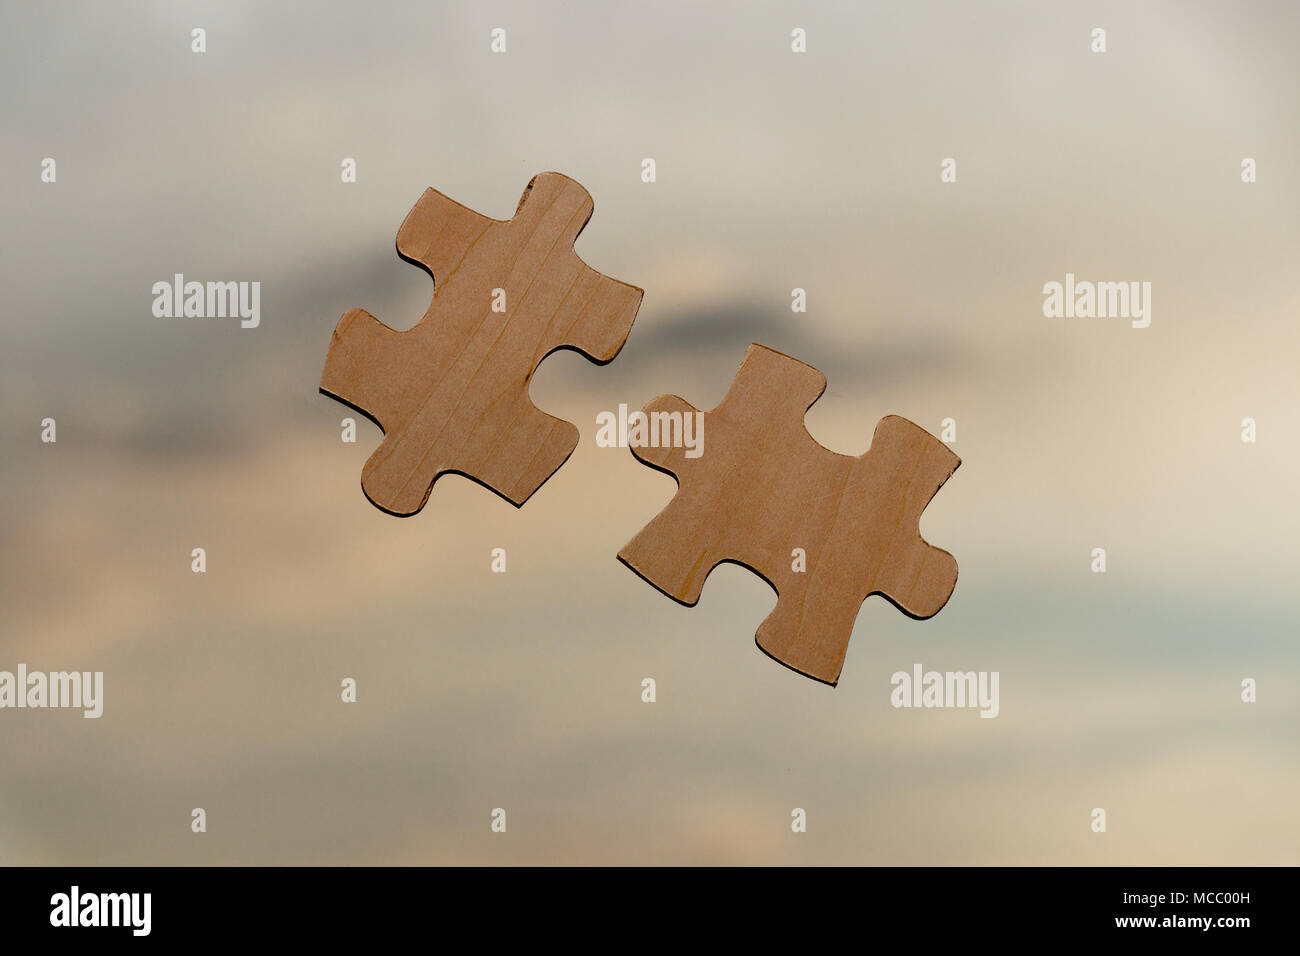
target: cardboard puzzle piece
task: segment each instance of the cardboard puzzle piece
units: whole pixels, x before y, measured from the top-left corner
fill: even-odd
[[[957,564],[952,555],[923,541],[917,524],[924,509],[961,461],[947,446],[915,424],[897,416],[884,417],[877,425],[869,451],[855,458],[832,452],[813,439],[804,425],[805,412],[824,392],[827,379],[815,368],[764,346],[752,344],[722,404],[704,415],[702,454],[689,458],[682,447],[633,447],[635,458],[678,479],[679,490],[668,506],[623,548],[618,558],[651,584],[682,604],[695,606],[711,569],[725,560],[739,563],[765,578],[779,594],[776,608],[757,630],[756,641],[765,652],[798,672],[833,685],[838,681],[858,609],[868,596],[880,593],[913,618],[930,618],[944,606],[956,586]],[[697,410],[679,397],[662,395],[645,406],[643,413],[695,414]]]
[[[319,389],[371,417],[384,431],[384,440],[362,469],[362,487],[371,502],[391,514],[406,516],[420,511],[440,474],[454,472],[473,478],[520,506],[560,467],[576,447],[580,434],[573,424],[544,413],[533,405],[527,392],[538,363],[556,349],[571,348],[604,365],[624,346],[644,291],[596,272],[578,257],[572,246],[593,213],[593,201],[582,185],[556,172],[538,174],[526,187],[513,218],[505,222],[482,216],[431,188],[426,190],[400,227],[396,240],[398,255],[432,274],[435,284],[431,305],[418,325],[397,333],[364,310],[352,309],[340,318],[331,341]]]

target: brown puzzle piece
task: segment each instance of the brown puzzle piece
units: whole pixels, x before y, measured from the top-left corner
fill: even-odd
[[[602,364],[613,360],[626,340],[643,296],[642,290],[603,275],[583,263],[572,246],[594,211],[591,197],[580,184],[556,172],[540,173],[527,185],[513,218],[502,222],[481,215],[428,188],[399,228],[396,247],[401,257],[426,269],[436,280],[432,302],[421,322],[405,332],[396,332],[362,309],[352,309],[340,318],[330,343],[320,389],[376,420],[386,436],[364,467],[361,481],[366,496],[379,508],[396,515],[411,515],[421,510],[438,476],[452,471],[473,478],[519,506],[562,465],[575,448],[580,434],[573,424],[544,413],[531,403],[527,390],[536,367],[552,351],[569,347]],[[504,312],[492,309],[501,298],[494,290],[504,290]]]
[[[928,619],[944,606],[956,585],[957,565],[952,555],[923,541],[917,524],[924,509],[961,461],[949,448],[915,424],[897,416],[884,417],[877,426],[870,449],[856,458],[832,452],[813,439],[804,425],[805,412],[823,393],[827,380],[817,369],[774,350],[752,343],[722,404],[705,414],[701,455],[690,459],[682,447],[633,447],[635,458],[678,479],[676,496],[619,554],[619,559],[657,588],[690,607],[697,603],[709,572],[722,561],[738,562],[766,579],[779,593],[776,608],[757,630],[756,641],[766,653],[799,672],[833,685],[837,682],[860,605],[871,594],[881,594],[910,616]],[[642,412],[694,414],[697,410],[677,396],[660,396],[646,405]],[[795,548],[806,551],[806,571],[793,571]]]

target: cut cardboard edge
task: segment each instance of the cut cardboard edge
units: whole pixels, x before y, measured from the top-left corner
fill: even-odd
[[[364,471],[359,483],[367,501],[377,509],[390,516],[398,518],[406,518],[413,517],[421,512],[427,503],[437,482],[445,475],[455,475],[466,478],[475,484],[491,492],[498,497],[519,509],[549,482],[559,470],[572,456],[577,447],[577,443],[531,493],[518,502],[473,475],[458,469],[448,469],[438,472],[432,480],[419,508],[409,513],[396,512],[376,501],[368,494],[364,482]],[[387,434],[382,425],[375,417],[365,410],[332,392],[322,385],[318,388],[319,392],[353,410],[374,424],[382,434]],[[555,418],[557,421],[572,425],[578,433],[578,442],[581,442],[581,433],[575,424],[564,419]]]

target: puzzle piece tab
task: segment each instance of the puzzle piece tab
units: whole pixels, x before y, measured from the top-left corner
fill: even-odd
[[[374,419],[384,431],[384,440],[362,469],[362,490],[375,505],[398,516],[421,510],[438,476],[452,471],[473,478],[520,506],[562,465],[575,448],[580,434],[573,424],[544,413],[531,403],[527,390],[536,367],[553,350],[571,348],[602,364],[613,360],[626,340],[644,292],[587,267],[572,246],[594,211],[592,200],[582,185],[556,172],[538,174],[527,186],[513,218],[502,222],[481,215],[428,188],[401,225],[396,239],[399,256],[430,271],[435,283],[432,303],[419,324],[398,333],[361,309],[350,310],[338,321],[327,356],[320,389]]]
[[[634,447],[638,460],[677,477],[679,489],[672,501],[619,554],[619,559],[657,588],[682,603],[694,606],[713,567],[724,561],[738,562],[766,579],[779,593],[776,608],[757,630],[756,641],[766,653],[801,673],[830,684],[837,683],[860,604],[871,594],[881,594],[913,618],[930,618],[944,606],[955,587],[958,567],[952,555],[925,542],[918,531],[921,513],[961,461],[949,448],[914,423],[893,415],[880,420],[869,451],[855,458],[829,451],[807,432],[803,416],[826,388],[826,378],[812,366],[753,343],[721,405],[705,415],[703,453],[689,458],[681,447]],[[697,412],[676,396],[662,396],[645,405],[644,414]]]

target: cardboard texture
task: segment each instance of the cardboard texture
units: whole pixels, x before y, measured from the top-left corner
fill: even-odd
[[[674,476],[680,488],[668,506],[623,548],[618,558],[651,584],[682,604],[694,606],[712,569],[724,560],[739,563],[763,577],[779,593],[776,608],[756,631],[761,650],[798,672],[833,685],[838,681],[858,610],[868,595],[881,594],[910,616],[923,619],[938,613],[954,590],[958,570],[954,556],[923,541],[918,530],[921,513],[961,461],[948,447],[914,423],[893,415],[878,423],[870,449],[856,458],[831,452],[810,436],[803,421],[807,410],[824,392],[827,379],[815,368],[764,346],[752,344],[722,404],[704,416],[702,455],[691,459],[681,447],[633,447],[633,455],[644,463]],[[645,406],[642,412],[694,414],[698,410],[677,396],[660,396]],[[795,548],[806,551],[805,570],[798,572]]]
[[[404,333],[392,330],[363,309],[352,309],[340,318],[330,343],[320,389],[373,419],[384,431],[384,440],[362,469],[362,489],[372,503],[391,514],[406,516],[420,511],[439,475],[452,471],[473,478],[520,507],[565,461],[580,439],[576,426],[536,409],[528,395],[529,381],[540,362],[555,349],[571,348],[602,364],[613,360],[626,340],[643,296],[643,290],[612,279],[585,265],[572,246],[594,211],[591,197],[580,184],[556,172],[540,173],[527,185],[513,218],[502,222],[481,215],[428,188],[400,226],[396,243],[399,256],[429,271],[436,282],[431,305],[419,323]]]

